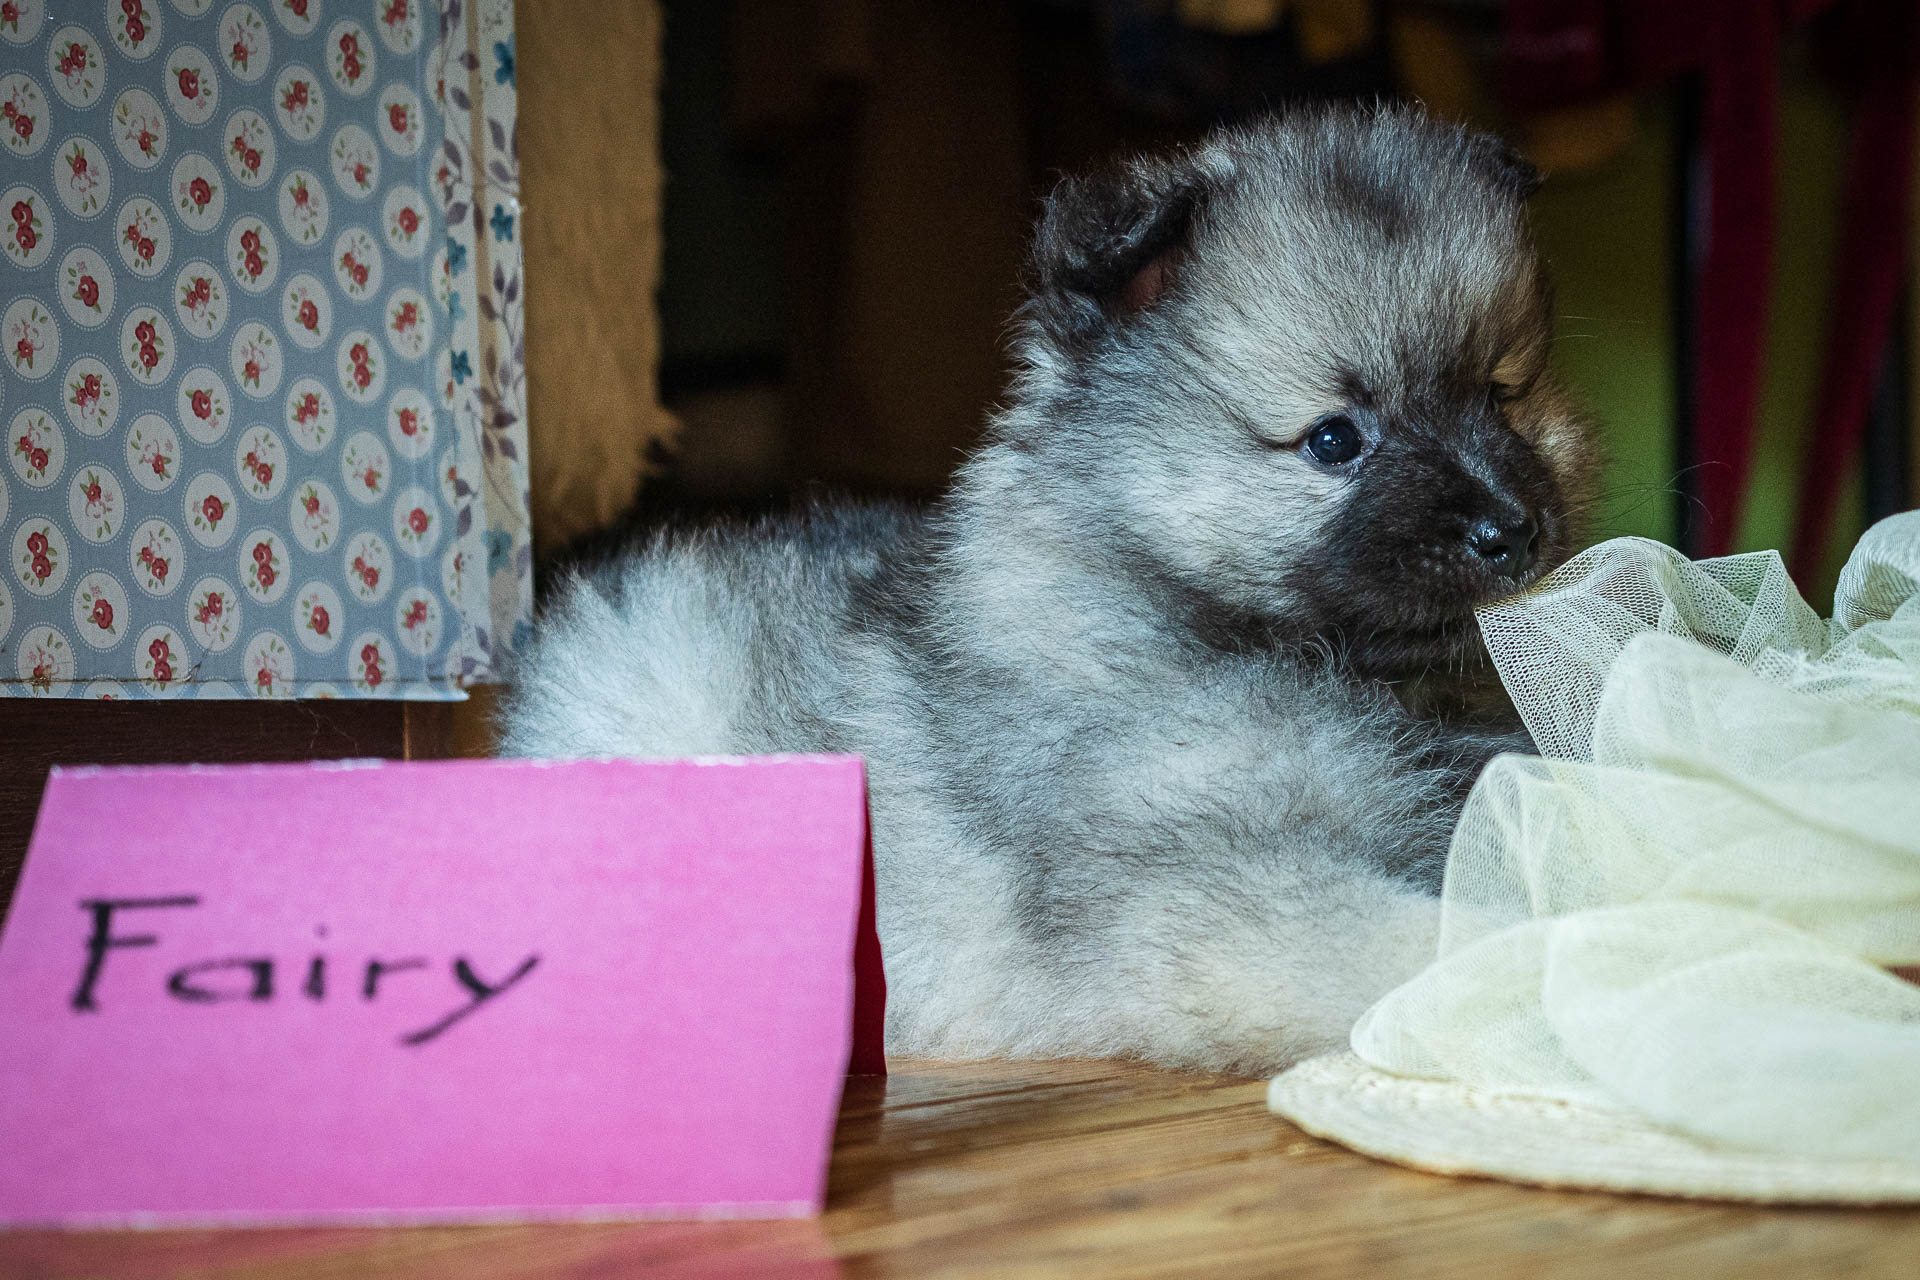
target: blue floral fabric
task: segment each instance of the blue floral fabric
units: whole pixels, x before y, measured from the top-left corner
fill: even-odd
[[[471,11],[458,0],[0,0],[0,425],[0,556],[0,693],[64,696],[448,696],[491,673],[530,609],[524,454],[510,0]],[[489,279],[475,274],[477,236],[488,236]]]

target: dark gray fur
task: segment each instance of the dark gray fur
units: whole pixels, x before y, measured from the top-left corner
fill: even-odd
[[[1593,467],[1589,432],[1547,370],[1548,296],[1524,223],[1531,172],[1499,144],[1403,110],[1293,115],[1215,134],[1190,149],[1060,184],[1037,231],[1009,398],[946,498],[927,511],[844,505],[750,527],[671,536],[563,588],[539,628],[502,726],[508,754],[557,756],[849,751],[868,758],[892,1050],[937,1055],[1135,1055],[1163,1063],[1260,1072],[1341,1042],[1361,1009],[1432,956],[1437,873],[1462,796],[1503,731],[1463,717],[1486,682],[1471,609],[1522,584],[1570,551]],[[1486,517],[1533,521],[1539,561],[1519,577],[1497,575],[1463,540]],[[1334,413],[1351,421],[1367,452],[1345,467],[1316,463],[1302,442]]]

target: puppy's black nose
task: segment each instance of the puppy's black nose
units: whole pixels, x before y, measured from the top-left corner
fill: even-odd
[[[1517,520],[1501,521],[1484,518],[1467,530],[1466,541],[1471,551],[1485,562],[1487,568],[1498,575],[1518,581],[1538,560],[1539,542],[1538,526],[1532,518],[1523,516]]]

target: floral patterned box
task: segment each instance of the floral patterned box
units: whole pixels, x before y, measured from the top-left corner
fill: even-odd
[[[0,693],[64,696],[460,696],[461,687],[489,677],[526,628],[530,594],[511,0],[0,0],[0,361],[0,453]]]

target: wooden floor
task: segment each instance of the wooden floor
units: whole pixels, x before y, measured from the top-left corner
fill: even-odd
[[[1038,1064],[898,1063],[890,1080],[852,1082],[841,1116],[828,1211],[819,1221],[369,1230],[354,1229],[92,1234],[0,1233],[0,1275],[9,1280],[97,1277],[335,1280],[399,1277],[493,1280],[524,1277],[941,1276],[1338,1276],[1344,1280],[1628,1277],[1920,1277],[1920,1211],[1767,1210],[1519,1188],[1487,1181],[1446,1179],[1376,1163],[1304,1135],[1263,1110],[1264,1084],[1097,1062]]]

